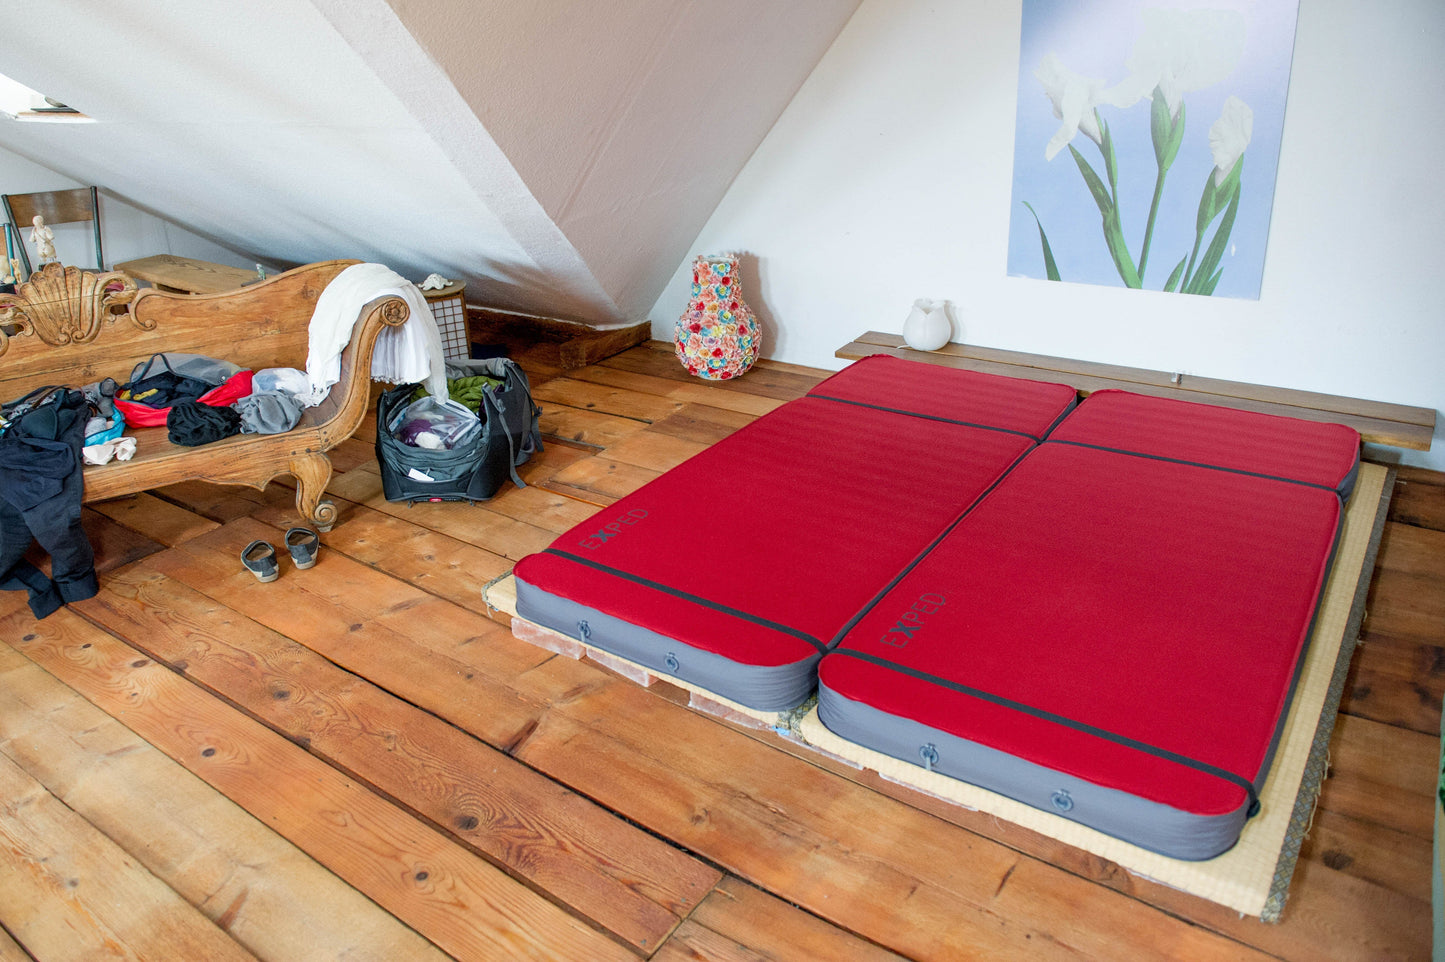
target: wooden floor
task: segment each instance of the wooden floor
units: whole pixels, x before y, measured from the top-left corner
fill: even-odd
[[[766,362],[740,381],[711,386],[685,376],[665,345],[648,344],[565,375],[531,364],[549,446],[524,472],[530,483],[483,506],[387,504],[366,438],[340,446],[330,492],[342,511],[315,567],[260,585],[237,563],[241,547],[259,537],[279,544],[295,517],[291,490],[276,482],[265,493],[193,482],[96,507],[87,519],[103,567],[101,595],[36,623],[18,592],[0,593],[0,961],[299,959],[851,960],[1064,959],[1131,960],[1415,960],[1429,958],[1432,801],[1445,670],[1445,475],[1402,470],[1369,599],[1369,614],[1332,747],[1332,766],[1281,924],[1268,925],[1127,874],[1105,861],[983,815],[960,811],[690,710],[668,685],[642,689],[587,661],[572,661],[517,642],[481,601],[480,587],[590,513],[811,386],[823,373]],[[698,491],[699,508],[746,519],[748,500],[789,493]]]

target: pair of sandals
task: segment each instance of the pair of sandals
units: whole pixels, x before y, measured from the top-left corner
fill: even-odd
[[[255,540],[244,549],[241,556],[243,566],[262,583],[274,582],[280,575],[274,547],[266,540]],[[292,527],[285,532],[285,544],[297,569],[309,569],[316,564],[319,547],[319,537],[315,531],[304,527]]]

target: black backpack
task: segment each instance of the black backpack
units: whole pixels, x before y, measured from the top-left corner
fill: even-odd
[[[503,381],[500,387],[483,391],[480,404],[481,430],[452,449],[433,449],[411,446],[394,437],[389,427],[395,416],[410,404],[416,392],[416,384],[401,385],[383,393],[378,400],[376,454],[382,476],[384,496],[389,501],[486,501],[495,496],[509,476],[518,487],[526,486],[515,470],[543,447],[539,426],[540,408],[533,402],[526,373],[514,362],[506,358],[446,362],[448,377],[484,375]]]

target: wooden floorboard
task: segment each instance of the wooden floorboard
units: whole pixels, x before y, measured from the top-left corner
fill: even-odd
[[[365,962],[443,960],[444,954],[255,818],[18,652],[0,648],[0,751],[259,958],[281,958],[297,944],[312,944],[316,954]]]
[[[643,947],[657,944],[718,879],[716,871],[664,844],[425,711],[382,690],[280,634],[250,620],[232,616],[225,632],[201,636],[196,629],[218,598],[270,585],[242,585],[215,572],[202,556],[193,564],[166,565],[164,576],[145,566],[131,567],[83,610],[105,628],[136,639],[140,649],[264,724],[402,804],[479,854],[628,942]],[[214,544],[229,563],[235,544],[219,538]],[[203,584],[209,595],[190,586]],[[315,569],[299,576],[325,574]]]
[[[0,758],[0,919],[17,940],[40,958],[73,958],[78,959],[174,957],[240,962],[255,958],[167,885],[151,874],[113,841],[63,803],[8,758]]]
[[[528,488],[507,487],[487,505],[386,503],[374,457],[374,419],[338,449],[329,494],[341,512],[314,569],[297,571],[282,550],[280,580],[263,586],[238,565],[239,548],[256,537],[278,544],[295,519],[294,492],[281,478],[263,491],[190,482],[86,510],[102,573],[102,594],[36,623],[18,592],[0,595],[0,959],[487,959],[830,960],[1079,959],[1334,960],[1428,958],[1433,796],[1445,675],[1445,476],[1401,470],[1331,751],[1330,771],[1280,924],[1266,924],[1140,878],[1059,842],[830,761],[767,732],[689,710],[685,692],[665,683],[644,689],[585,659],[571,660],[518,641],[480,596],[483,585],[572,525],[814,385],[827,373],[765,362],[740,380],[711,385],[685,375],[666,344],[652,343],[571,372],[545,362],[530,373],[544,412],[545,450],[522,469]]]

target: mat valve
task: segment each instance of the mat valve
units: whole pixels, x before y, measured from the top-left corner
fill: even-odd
[[[922,746],[918,752],[923,761],[925,769],[931,772],[938,761],[938,753],[934,744],[930,743]]]

